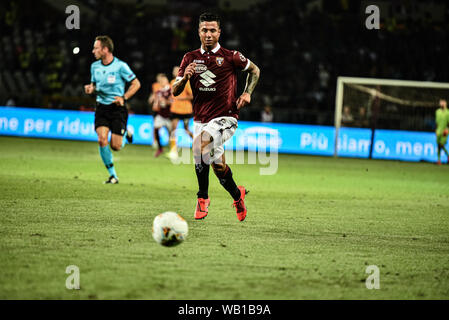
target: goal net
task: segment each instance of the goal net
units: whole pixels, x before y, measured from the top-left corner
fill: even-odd
[[[335,106],[335,144],[334,155],[338,157],[341,141],[341,133],[344,128],[365,128],[371,130],[371,139],[369,155],[371,159],[373,142],[376,130],[382,129],[387,130],[398,130],[418,132],[435,132],[435,112],[438,107],[440,98],[449,102],[449,83],[411,81],[387,79],[343,77],[338,77]]]

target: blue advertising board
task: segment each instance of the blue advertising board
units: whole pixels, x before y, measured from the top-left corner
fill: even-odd
[[[406,131],[384,130],[375,130],[375,139],[373,151],[373,159],[380,159],[412,161],[425,161],[436,162],[438,149],[436,143],[436,137],[434,132],[416,132]],[[441,154],[441,160],[445,162],[448,160],[443,151]]]
[[[371,129],[357,128],[352,128],[342,127],[339,131],[339,137],[338,141],[337,152],[339,156],[348,157],[355,157],[368,158],[370,150],[372,133]]]
[[[334,155],[335,139],[335,127],[325,126],[239,121],[237,130],[232,138],[224,144],[226,149],[255,151],[260,150],[283,153],[302,154],[330,156]],[[96,141],[97,139],[94,129],[94,112],[9,107],[0,107],[0,135],[77,140]],[[373,158],[378,159],[413,161],[424,161],[437,162],[437,149],[435,136],[434,132],[419,132],[388,130],[376,130],[374,135]],[[351,157],[368,158],[371,144],[371,129],[341,127],[339,131],[339,136],[337,148],[339,157]],[[132,127],[134,133],[134,143],[149,145],[153,144],[153,116],[130,114],[127,126]],[[175,133],[180,147],[191,147],[192,140],[183,129],[183,124],[181,120]],[[161,134],[161,145],[167,145],[169,140],[167,129],[163,128]],[[193,119],[189,123],[189,129],[193,132]],[[447,161],[447,157],[442,153],[442,161]]]
[[[0,107],[0,135],[47,138],[75,140],[97,141],[97,137],[94,127],[94,112],[80,111],[43,109],[28,108]],[[133,129],[135,133],[134,142],[138,144],[150,144],[153,140],[153,117],[142,115],[129,115],[129,124]],[[168,134],[164,134],[164,139],[168,141]]]

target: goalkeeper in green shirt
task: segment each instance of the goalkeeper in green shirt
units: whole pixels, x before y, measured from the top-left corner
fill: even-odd
[[[447,143],[448,134],[449,112],[447,108],[447,101],[440,98],[439,104],[440,108],[437,109],[435,114],[436,124],[436,133],[438,149],[438,154],[437,152],[438,159],[437,164],[441,166],[440,154],[442,149],[445,152],[447,157],[449,158],[449,154],[445,147],[446,141]]]

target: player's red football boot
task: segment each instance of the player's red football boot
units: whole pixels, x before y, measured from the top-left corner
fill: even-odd
[[[163,151],[163,149],[159,149],[155,152],[154,157],[159,157],[160,155]]]
[[[232,206],[236,208],[237,219],[238,218],[240,222],[241,221],[245,220],[247,214],[247,210],[245,205],[244,202],[245,195],[249,192],[242,186],[238,186],[239,191],[240,189],[241,194],[240,198],[238,201],[234,201]]]
[[[195,217],[196,220],[203,219],[207,216],[208,212],[208,207],[210,203],[210,199],[209,198],[205,199],[201,198],[198,198],[197,204],[194,217]]]
[[[441,165],[441,161],[439,159],[436,164],[439,165]]]

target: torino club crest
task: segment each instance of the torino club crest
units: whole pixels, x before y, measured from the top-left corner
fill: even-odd
[[[224,61],[224,58],[222,57],[216,57],[216,62],[218,66],[222,66]]]

